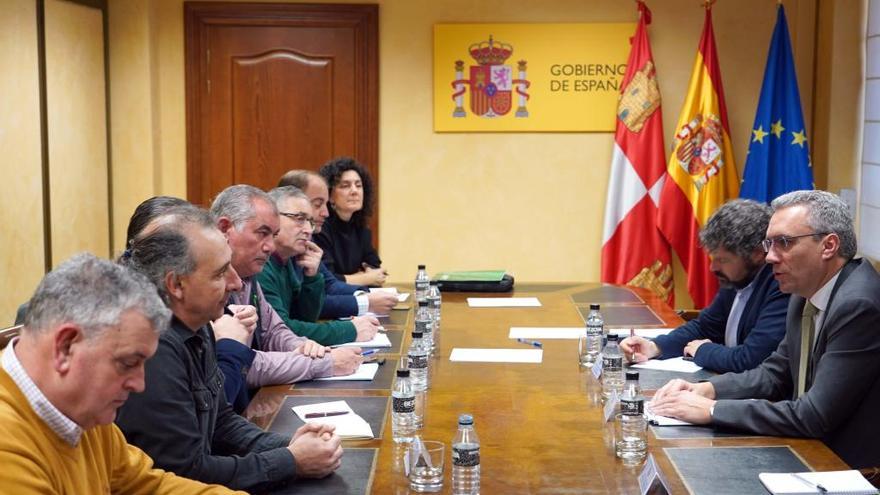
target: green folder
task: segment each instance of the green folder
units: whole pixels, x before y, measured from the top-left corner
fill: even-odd
[[[435,275],[434,280],[442,281],[461,282],[500,282],[506,273],[506,270],[484,270],[480,271],[457,271],[441,272]]]

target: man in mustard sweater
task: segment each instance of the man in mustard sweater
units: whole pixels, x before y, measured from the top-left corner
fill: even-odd
[[[141,450],[128,444],[113,420],[130,393],[144,390],[144,363],[156,351],[159,334],[167,330],[171,314],[147,279],[122,267],[83,253],[62,264],[44,278],[30,302],[21,336],[10,343],[2,354],[0,379],[0,492],[20,495],[60,493],[115,493],[198,494],[233,493],[224,487],[206,485],[154,468],[152,460]]]

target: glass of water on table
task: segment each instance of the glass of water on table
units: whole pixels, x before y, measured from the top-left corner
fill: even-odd
[[[421,449],[417,442],[411,446],[408,455],[410,489],[416,492],[438,492],[442,490],[444,474],[445,446],[443,442],[426,440],[421,442]]]

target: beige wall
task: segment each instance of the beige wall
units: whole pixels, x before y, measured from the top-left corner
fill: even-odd
[[[409,281],[418,262],[428,263],[430,270],[505,267],[521,280],[582,281],[599,279],[601,229],[612,140],[611,134],[435,134],[432,130],[431,27],[437,22],[635,22],[634,2],[615,0],[549,0],[538,2],[491,0],[381,0],[380,5],[380,176],[381,253],[394,281]],[[121,250],[124,227],[135,204],[153,194],[186,195],[185,108],[182,0],[114,0],[109,2],[114,228],[114,251]],[[815,134],[811,135],[818,186],[854,187],[858,155],[857,134],[862,72],[860,27],[864,24],[863,0],[786,0],[805,114]],[[775,14],[774,3],[767,0],[719,1],[714,8],[715,29],[738,167],[742,168]],[[655,22],[649,27],[662,91],[667,147],[681,106],[704,15],[696,0],[651,1]],[[2,253],[17,253],[14,242],[3,242]],[[679,305],[687,306],[687,299],[679,296]],[[815,66],[817,42],[820,56]]]
[[[13,323],[16,307],[27,299],[39,281],[44,271],[44,260],[39,93],[35,16],[35,2],[31,0],[10,0],[4,3],[3,14],[0,18],[0,73],[5,74],[0,81],[0,174],[3,178],[3,187],[0,196],[0,278],[3,282],[4,294],[0,301],[0,328]],[[22,40],[35,40],[29,44]]]
[[[45,5],[46,49],[46,87],[51,221],[52,263],[57,265],[76,253],[87,251],[103,257],[109,256],[109,212],[104,57],[103,23],[101,10],[61,0],[46,0]]]
[[[615,0],[520,2],[497,0],[388,0],[380,1],[380,178],[381,252],[393,281],[409,281],[416,263],[427,262],[430,270],[505,267],[522,280],[580,281],[598,279],[602,220],[612,139],[610,134],[437,134],[432,131],[431,27],[436,22],[616,22],[636,20],[633,3]],[[738,167],[743,165],[770,36],[775,20],[775,5],[765,0],[719,1],[714,8],[714,23]],[[156,192],[181,195],[185,192],[185,137],[182,0],[140,1],[154,9],[152,46],[156,62],[151,77],[159,83],[152,89],[160,110],[152,139],[157,140]],[[683,99],[702,24],[703,11],[694,0],[651,2],[655,18],[650,30],[662,93],[667,146]],[[806,118],[812,122],[815,60],[817,4],[814,0],[786,1]],[[858,123],[852,111],[836,113],[845,126],[817,128],[831,137],[822,153],[840,157],[837,147],[851,150],[830,172],[835,187],[853,186],[852,132],[840,131]],[[842,0],[831,10],[832,22],[819,22],[820,43],[831,43],[834,54],[853,50],[859,41],[844,33],[851,18],[861,19],[860,0]],[[861,65],[858,58],[842,57],[828,77],[835,83],[824,89],[843,108],[854,108],[860,88]],[[115,5],[111,5],[111,25],[114,21]],[[684,306],[690,302],[677,291]],[[841,70],[855,76],[838,77]],[[816,181],[824,185],[824,175]]]

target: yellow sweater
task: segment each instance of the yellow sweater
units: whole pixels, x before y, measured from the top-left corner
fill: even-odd
[[[96,427],[84,432],[78,445],[71,447],[49,428],[32,409],[27,399],[4,369],[0,368],[0,493],[18,495],[77,494],[218,494],[239,493],[217,485],[207,485],[152,468],[153,462],[143,451],[127,443],[122,433],[115,424]]]

